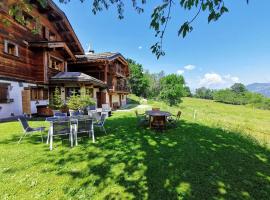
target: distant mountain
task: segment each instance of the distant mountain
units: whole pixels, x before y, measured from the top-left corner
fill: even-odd
[[[249,91],[252,92],[259,93],[267,97],[270,97],[270,83],[254,83],[246,86]]]

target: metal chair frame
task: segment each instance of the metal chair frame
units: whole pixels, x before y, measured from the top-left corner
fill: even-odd
[[[53,137],[61,135],[69,135],[69,139],[71,143],[71,147],[73,147],[73,131],[74,129],[72,125],[71,127],[70,120],[67,120],[59,118],[59,119],[55,121],[51,121],[51,124],[48,132],[47,143],[47,144],[50,143],[50,150],[54,149],[53,148]],[[56,126],[58,125],[60,126],[61,124],[65,124],[64,129],[60,130],[55,130]],[[59,131],[59,133],[56,132]]]
[[[24,133],[20,138],[18,142],[18,144],[20,143],[23,138],[27,135],[30,135],[36,132],[40,132],[42,141],[43,143],[43,137],[42,132],[46,131],[45,130],[45,127],[39,127],[33,128],[29,126],[28,122],[25,117],[19,117],[18,120],[21,124],[23,128],[24,132]]]
[[[95,122],[94,126],[98,127],[104,131],[106,135],[107,133],[105,127],[104,127],[106,119],[106,114],[101,114],[101,116],[100,120],[96,123]]]

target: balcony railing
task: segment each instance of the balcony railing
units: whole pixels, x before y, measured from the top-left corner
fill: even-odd
[[[116,76],[121,77],[125,77],[126,75],[124,69],[119,65],[115,65],[117,66],[114,66],[113,70]]]
[[[130,88],[126,85],[119,85],[115,84],[117,85],[111,85],[107,86],[109,87],[109,90],[116,92],[130,92]]]

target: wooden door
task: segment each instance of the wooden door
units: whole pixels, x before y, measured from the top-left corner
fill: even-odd
[[[22,91],[22,110],[24,114],[32,115],[31,114],[31,94],[30,89],[26,89]]]
[[[101,92],[96,92],[97,103],[97,107],[100,108],[101,108]]]
[[[121,97],[122,95],[120,93],[119,98],[120,108],[122,105],[122,98]]]
[[[109,99],[110,107],[112,108],[113,107],[112,104],[112,95],[109,95]]]
[[[106,93],[105,92],[101,92],[101,104],[106,104]]]
[[[101,108],[102,106],[102,104],[106,104],[106,93],[104,92],[97,92],[96,94],[97,100],[97,104],[98,108]]]

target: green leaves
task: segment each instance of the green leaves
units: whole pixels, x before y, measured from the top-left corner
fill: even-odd
[[[161,79],[161,85],[160,98],[168,103],[169,103],[170,106],[176,105],[181,102],[181,98],[186,95],[185,81],[183,76],[174,74],[171,74],[166,76]]]
[[[183,38],[186,37],[187,33],[190,33],[193,29],[193,27],[188,23],[190,22],[185,22],[181,27],[178,32],[178,36],[182,35]]]

